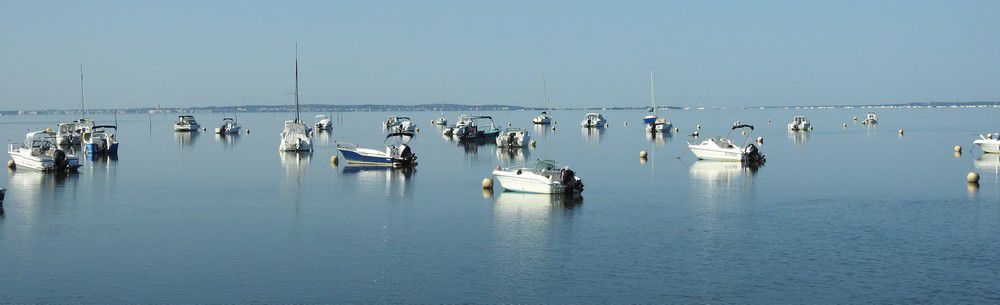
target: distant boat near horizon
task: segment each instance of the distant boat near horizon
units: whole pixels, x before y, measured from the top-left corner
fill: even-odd
[[[307,127],[300,121],[299,100],[299,85],[297,47],[296,43],[295,50],[294,87],[293,96],[294,94],[295,115],[293,120],[285,121],[283,130],[280,135],[279,151],[288,152],[307,152],[312,151],[312,140],[309,136]]]

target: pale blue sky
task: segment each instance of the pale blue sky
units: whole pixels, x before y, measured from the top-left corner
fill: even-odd
[[[420,103],[440,101],[442,80],[447,84],[448,102],[476,104],[495,103],[531,105],[541,104],[541,72],[547,72],[554,106],[619,106],[648,104],[648,67],[656,66],[659,104],[721,106],[801,104],[844,104],[888,102],[1000,100],[1000,1],[735,1],[488,1],[326,1],[304,2],[264,1],[0,1],[0,109],[74,108],[79,104],[78,64],[84,64],[92,107],[114,107],[273,104],[291,101],[293,43],[299,42],[303,103]]]

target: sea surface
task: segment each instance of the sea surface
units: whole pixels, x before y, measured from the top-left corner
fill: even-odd
[[[948,109],[875,109],[882,121],[871,128],[854,123],[869,109],[706,110],[662,111],[681,131],[667,137],[648,137],[640,124],[644,111],[604,111],[610,126],[599,130],[580,129],[585,111],[554,111],[554,129],[529,124],[534,112],[489,112],[499,125],[528,128],[538,146],[513,153],[498,151],[494,144],[464,145],[442,138],[440,128],[428,123],[441,113],[333,113],[336,129],[316,136],[312,154],[278,153],[278,136],[287,113],[237,114],[248,134],[224,138],[211,133],[224,114],[195,113],[207,132],[177,134],[170,129],[176,115],[118,115],[120,151],[117,159],[87,160],[79,173],[63,176],[20,170],[0,170],[0,187],[8,188],[0,219],[0,304],[226,303],[287,304],[324,303],[374,304],[475,303],[532,304],[680,303],[685,304],[831,304],[1000,303],[1000,155],[986,155],[971,146],[976,133],[1000,132],[1000,108]],[[570,197],[482,191],[481,183],[493,167],[550,158],[573,168],[587,185],[581,197]],[[411,115],[421,129],[411,144],[420,161],[415,170],[376,170],[330,165],[339,142],[381,149],[385,134],[380,123],[388,115]],[[699,123],[702,137],[726,134],[735,120],[757,126],[750,138],[763,137],[767,164],[753,171],[731,163],[697,161],[685,146]],[[27,130],[53,127],[71,116],[0,116],[0,136],[19,143]],[[816,130],[790,134],[784,125],[800,112],[809,116]],[[972,170],[982,175],[978,186],[967,185],[965,176]],[[94,116],[99,124],[114,123],[111,115]],[[303,113],[308,124],[319,113]],[[447,112],[452,124],[459,113]]]

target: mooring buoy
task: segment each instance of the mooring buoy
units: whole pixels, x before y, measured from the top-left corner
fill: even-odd
[[[899,129],[898,132],[899,135],[903,135],[904,134],[904,130],[903,129]]]
[[[647,158],[647,152],[643,150],[644,151],[640,151],[639,156],[642,160],[643,159]]]
[[[962,149],[961,146],[957,145],[955,146],[954,147],[954,151],[958,153],[961,153]]]
[[[979,174],[973,171],[967,174],[967,182],[971,184],[978,183],[980,179],[980,178]]]
[[[337,155],[333,155],[330,160],[331,164],[335,166],[338,165],[339,161],[339,157]]]
[[[762,137],[758,137],[756,140],[757,143],[762,144],[763,144],[764,140]]]
[[[490,178],[484,178],[482,181],[482,188],[485,189],[492,189],[493,187],[493,180]]]
[[[7,167],[11,169],[15,169],[16,167],[16,165],[14,161],[13,160],[9,160],[7,163]]]

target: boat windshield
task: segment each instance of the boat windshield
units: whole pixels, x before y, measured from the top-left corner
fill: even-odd
[[[534,168],[537,170],[543,170],[548,171],[553,170],[557,170],[562,168],[562,166],[558,164],[555,160],[536,160]]]
[[[301,124],[292,120],[290,120],[285,122],[284,127],[284,132],[287,133],[300,133],[304,134],[305,132],[305,125]]]

